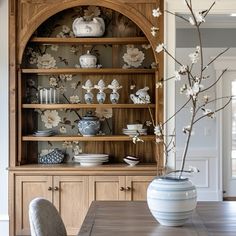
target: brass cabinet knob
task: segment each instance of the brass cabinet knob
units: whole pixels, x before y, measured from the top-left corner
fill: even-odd
[[[120,187],[120,191],[124,191],[126,189],[124,187]]]
[[[57,187],[54,187],[54,190],[57,191],[59,190],[59,187],[55,186]]]
[[[48,191],[52,191],[52,187],[50,185],[48,188]]]
[[[131,187],[126,187],[126,190],[129,191],[131,190]]]

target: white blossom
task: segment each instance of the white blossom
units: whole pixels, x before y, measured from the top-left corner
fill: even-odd
[[[199,54],[195,52],[190,54],[189,53],[189,57],[190,59],[193,64],[197,63],[199,58]]]
[[[195,25],[195,22],[193,18],[191,17],[189,17],[189,22],[191,25]]]
[[[153,26],[152,28],[151,26],[151,33],[153,36],[154,37],[158,36],[157,35],[157,31],[158,33],[159,28]]]
[[[65,148],[73,148],[72,142],[68,141],[64,141],[66,142],[63,142],[62,147]]]
[[[77,83],[71,83],[70,86],[72,89],[76,89]]]
[[[156,125],[154,128],[154,134],[157,136],[161,136],[162,134],[160,125]]]
[[[69,99],[72,104],[75,104],[80,103],[80,99],[78,95],[73,95],[72,97],[71,95]]]
[[[162,44],[164,43],[160,44],[156,47],[155,51],[158,53],[159,53],[164,50],[164,44]]]
[[[187,86],[188,85],[184,84],[183,85],[180,89],[180,93],[182,94],[187,88]]]
[[[138,142],[143,142],[145,141],[140,138],[139,137],[137,133],[132,139],[133,143],[136,144]]]
[[[57,45],[51,45],[51,50],[54,51],[58,51],[59,46]]]
[[[142,47],[143,48],[147,50],[152,47],[151,46],[150,44],[143,44],[141,45]]]
[[[148,127],[152,125],[152,123],[153,122],[149,121],[144,122],[146,123],[146,127],[147,125]]]
[[[67,81],[71,81],[73,77],[72,76],[71,74],[66,74],[65,77],[66,82]]]
[[[157,82],[156,84],[156,88],[162,88],[163,87],[163,83],[161,82]]]
[[[178,72],[181,74],[185,74],[187,72],[188,68],[186,65],[182,65],[181,67],[180,65]]]
[[[197,24],[205,22],[205,19],[201,12],[196,12],[195,14],[194,12],[195,20],[194,19],[193,17],[189,17],[189,23],[192,25],[197,25],[194,23],[197,23]],[[196,22],[194,21],[196,20]]]
[[[196,11],[195,16],[197,23],[200,23],[205,22],[205,19],[201,12],[197,12]]]
[[[42,123],[43,121],[44,123],[46,128],[50,128],[58,126],[58,125],[61,121],[61,117],[59,116],[57,111],[55,110],[46,110],[46,112],[45,110],[41,116]]]
[[[39,68],[43,68],[47,69],[51,68],[55,68],[56,64],[56,60],[49,54],[48,53],[44,54],[42,56],[38,56],[37,63],[37,67]]]
[[[176,81],[180,81],[181,80],[181,76],[179,72],[177,71],[175,71],[175,79]]]
[[[154,62],[151,63],[151,68],[153,69],[157,68],[157,64]]]
[[[51,77],[50,76],[49,81],[50,86],[55,87],[58,85],[57,80],[55,77]]]
[[[163,139],[162,139],[158,137],[155,139],[156,143],[162,143],[163,141]]]
[[[152,11],[152,15],[155,17],[157,17],[157,18],[161,16],[162,14],[159,7],[157,9],[153,9]]]
[[[189,166],[189,171],[195,173],[196,173],[200,172],[198,168],[193,166]]]
[[[75,147],[73,147],[74,154],[77,155],[78,155],[83,152],[81,147],[79,145],[75,145]]]
[[[144,53],[137,48],[133,47],[129,48],[127,48],[127,52],[123,55],[123,59],[125,63],[126,63],[130,66],[132,66],[136,68],[142,65],[142,63],[145,58],[145,57]]]

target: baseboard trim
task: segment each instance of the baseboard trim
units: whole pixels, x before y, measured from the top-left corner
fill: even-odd
[[[9,216],[6,214],[0,214],[0,235],[3,236],[9,236]]]
[[[0,214],[0,222],[3,221],[9,221],[9,215],[5,214]]]

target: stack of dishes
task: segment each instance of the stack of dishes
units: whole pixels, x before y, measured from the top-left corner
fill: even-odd
[[[51,130],[39,130],[33,133],[34,136],[45,137],[55,135],[55,131]]]
[[[123,134],[131,136],[134,136],[138,134],[141,135],[147,135],[147,129],[146,128],[142,129],[139,129],[135,130],[137,129],[131,130],[133,129],[127,129],[123,128]]]
[[[110,157],[106,154],[79,154],[74,156],[74,160],[75,162],[79,162],[81,166],[96,166],[101,165],[105,162],[108,162],[109,158]]]
[[[143,124],[127,124],[127,128],[123,128],[123,134],[131,136],[134,136],[138,134],[141,135],[147,135],[147,129],[145,128],[143,128]]]

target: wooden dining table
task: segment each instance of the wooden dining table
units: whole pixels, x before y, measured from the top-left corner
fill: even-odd
[[[160,225],[151,214],[145,201],[94,201],[91,205],[80,230],[77,236],[197,236],[201,235],[202,236],[236,236],[236,202],[198,202],[196,209],[189,220],[181,227],[169,227]]]

